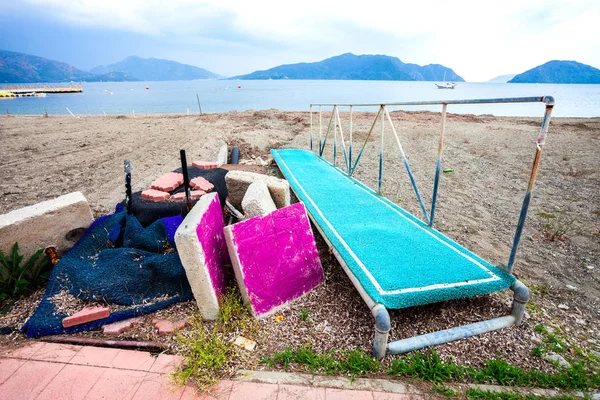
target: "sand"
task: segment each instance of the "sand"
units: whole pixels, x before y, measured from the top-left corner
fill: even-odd
[[[271,147],[308,147],[309,113],[266,110],[190,116],[179,115],[50,117],[20,116],[0,118],[0,173],[1,213],[77,190],[86,195],[96,217],[110,212],[124,196],[122,164],[124,159],[131,159],[134,191],[144,189],[159,175],[179,167],[178,149],[186,149],[189,161],[211,159],[220,140],[240,147],[242,161],[253,164],[258,157],[267,159]],[[537,309],[529,308],[532,320],[556,326],[579,342],[599,339],[598,324],[600,317],[600,119],[557,119],[552,120],[514,273],[538,292],[534,299]],[[443,168],[454,170],[441,176],[436,215],[436,228],[494,264],[506,263],[531,167],[541,118],[515,118],[448,114]],[[396,111],[392,116],[425,203],[430,204],[440,125],[439,113]],[[387,128],[384,141],[384,165],[383,194],[417,216],[422,217],[391,131]],[[422,317],[441,316],[451,323],[487,318],[489,309],[505,314],[502,296],[482,305],[480,300],[458,302],[449,314],[438,307],[424,311]],[[355,176],[376,189],[380,131],[377,125],[373,136],[368,140]],[[363,144],[375,114],[354,112],[354,156]],[[461,342],[483,345],[509,334],[508,340],[526,340],[533,332],[531,323],[511,334],[493,333]],[[365,309],[365,327],[354,342],[367,348],[372,334],[372,323]],[[406,329],[395,325],[395,338],[431,329],[423,322]],[[351,309],[361,307],[360,297],[352,288],[347,288]],[[446,354],[459,356],[465,345],[446,345]],[[348,281],[335,278],[321,291],[331,291],[335,285],[347,286]],[[402,310],[394,318],[407,324],[412,318]],[[348,141],[347,114],[342,113],[343,129]],[[567,229],[563,237],[550,238],[560,228]],[[327,159],[332,160],[331,135],[328,140]],[[339,167],[344,163],[341,150],[337,157]],[[315,125],[314,141],[319,140]],[[324,127],[330,116],[324,115]]]

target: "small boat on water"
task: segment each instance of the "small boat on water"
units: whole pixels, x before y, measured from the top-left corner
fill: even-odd
[[[450,83],[445,81],[446,77],[446,72],[444,72],[444,76],[442,84],[435,84],[438,89],[453,89],[458,85],[454,82]]]

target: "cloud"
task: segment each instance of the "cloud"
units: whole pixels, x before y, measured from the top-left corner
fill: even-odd
[[[202,55],[215,57],[207,62],[216,65],[218,56],[231,60],[246,54],[250,62],[224,66],[227,74],[250,73],[250,67],[260,66],[267,68],[286,62],[315,61],[346,52],[373,54],[380,53],[399,57],[403,61],[421,64],[440,63],[452,68],[468,80],[484,80],[500,74],[521,72],[551,59],[573,59],[600,67],[600,9],[597,0],[543,1],[506,0],[500,3],[470,1],[364,2],[309,0],[294,2],[267,0],[244,1],[240,0],[205,1],[187,0],[21,0],[0,5],[0,14],[20,14],[41,13],[54,23],[114,32],[129,32],[170,47],[164,53],[185,55],[186,59],[207,60]]]

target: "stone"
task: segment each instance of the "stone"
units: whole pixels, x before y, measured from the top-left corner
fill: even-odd
[[[227,187],[229,195],[229,202],[235,207],[240,208],[244,196],[250,184],[257,180],[265,180],[272,198],[277,208],[281,208],[289,206],[291,202],[290,189],[289,183],[285,180],[270,176],[243,171],[229,171],[225,177]]]
[[[175,238],[176,246],[188,280],[200,311],[204,319],[213,320],[218,319],[219,307],[218,299],[224,294],[233,274],[230,268],[225,268],[230,262],[223,231],[224,224],[221,204],[217,193],[211,193],[203,196],[198,201],[176,231]]]
[[[132,318],[105,325],[103,325],[103,334],[110,336],[117,336],[122,333],[127,331],[133,327],[136,324],[140,322],[140,318]]]
[[[25,261],[38,250],[42,248],[55,247],[59,256],[63,254],[75,244],[94,220],[88,202],[81,192],[74,192],[60,197],[6,213],[0,216],[0,248],[5,254],[9,254],[14,244],[18,243],[20,252],[24,257]]]
[[[244,300],[255,317],[265,317],[274,313],[296,299],[309,292],[323,281],[323,272],[315,242],[305,207],[301,202],[275,211],[267,215],[253,218],[225,227],[224,231],[228,249],[237,282]]]
[[[246,338],[242,336],[238,336],[234,341],[234,345],[235,345],[248,351],[254,351],[255,348],[257,343],[254,341]]]
[[[70,316],[63,319],[62,324],[64,328],[66,328],[94,321],[101,319],[106,318],[110,315],[110,310],[104,307],[95,306],[97,307],[88,307]]]
[[[577,291],[578,290],[577,287],[576,287],[572,285],[566,285],[566,288],[573,291]]]
[[[151,184],[151,188],[154,189],[167,192],[171,191],[182,185],[184,181],[183,174],[174,172],[170,172],[161,176],[155,180]]]
[[[225,164],[227,164],[228,160],[228,147],[227,143],[223,141],[219,141],[218,143],[218,147],[216,151],[213,156],[213,160],[216,161],[218,167],[219,166]]]
[[[216,168],[220,165],[216,162],[210,161],[194,161],[192,164],[192,166],[202,169],[211,169]]]
[[[587,265],[586,268],[590,271],[594,270],[595,267],[592,265]]]
[[[568,310],[569,310],[569,307],[565,304],[560,304],[557,306],[559,309]]]
[[[214,185],[204,178],[200,177],[197,177],[190,180],[190,186],[198,190],[201,190],[205,192],[209,192],[213,190],[214,186]]]
[[[159,202],[164,201],[170,198],[170,194],[169,193],[154,189],[147,189],[149,190],[142,191],[141,196],[143,199],[150,200],[155,202]]]
[[[257,216],[264,215],[276,210],[277,208],[274,203],[269,192],[266,182],[263,180],[258,180],[249,185],[242,201],[242,208],[246,219],[252,218]]]
[[[544,357],[544,359],[553,363],[558,363],[559,367],[569,368],[571,365],[565,358],[560,355],[556,354],[549,354]]]
[[[186,197],[185,192],[180,192],[175,194],[170,197],[172,201],[177,202],[184,202],[186,201]],[[192,201],[198,200],[202,195],[206,194],[206,192],[201,190],[191,190],[190,193]]]

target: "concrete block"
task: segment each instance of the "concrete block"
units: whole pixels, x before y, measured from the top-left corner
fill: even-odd
[[[197,177],[190,180],[190,186],[194,188],[194,189],[201,190],[205,192],[209,192],[213,190],[214,186],[214,185],[204,178],[202,177]]]
[[[221,205],[217,193],[210,193],[201,197],[176,231],[175,238],[177,249],[193,293],[204,319],[214,320],[218,318],[219,305],[218,300],[220,296],[224,294],[232,276],[231,270],[224,266],[230,262],[223,232],[224,224]]]
[[[5,254],[9,253],[16,241],[19,245],[19,250],[26,260],[38,249],[54,246],[60,256],[76,243],[93,221],[92,213],[86,199],[81,192],[74,192],[54,199],[9,212],[0,216],[0,248]]]
[[[171,191],[182,185],[184,181],[183,174],[174,172],[170,172],[161,176],[155,180],[151,184],[151,188],[154,189],[167,192]]]
[[[220,165],[216,162],[210,161],[194,161],[192,164],[192,166],[202,169],[211,169],[216,168]]]
[[[245,303],[249,305],[254,317],[262,317],[270,315],[319,285],[323,280],[323,272],[314,238],[305,208],[301,202],[275,211],[267,215],[253,218],[225,227],[224,232],[236,279]]]
[[[66,328],[82,324],[101,319],[106,318],[110,315],[110,310],[106,308],[97,306],[95,307],[89,307],[82,310],[70,316],[63,319],[62,323],[64,328]]]
[[[170,198],[170,194],[167,192],[162,191],[154,189],[147,189],[149,190],[142,191],[141,196],[143,199],[150,200],[155,202],[159,202],[164,201]]]
[[[270,195],[266,182],[263,180],[258,180],[249,185],[242,201],[242,206],[246,219],[249,219],[258,216],[267,214],[277,209]]]
[[[186,197],[185,192],[180,192],[171,196],[171,200],[177,202],[184,202],[186,201]],[[202,195],[206,194],[206,192],[201,190],[192,190],[191,192],[190,190],[191,199],[194,201],[199,199]]]
[[[213,157],[214,161],[218,164],[218,166],[229,163],[228,162],[228,146],[226,142],[222,141],[218,142],[218,147]]]
[[[243,171],[238,171],[234,170],[228,172],[225,178],[229,195],[229,202],[235,207],[240,208],[244,196],[250,184],[258,180],[264,180],[266,183],[272,198],[277,208],[282,208],[290,205],[290,188],[289,183],[285,180],[279,179],[275,177]]]

